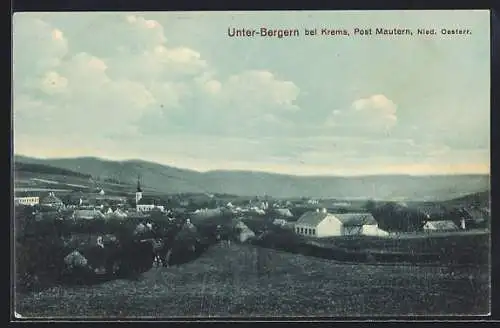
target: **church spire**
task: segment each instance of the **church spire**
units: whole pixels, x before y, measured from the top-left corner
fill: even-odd
[[[140,178],[138,174],[137,179],[137,192],[142,192],[141,186],[140,183]]]
[[[137,181],[137,190],[135,194],[136,208],[139,202],[142,198],[142,191],[140,183],[140,177],[138,174]]]

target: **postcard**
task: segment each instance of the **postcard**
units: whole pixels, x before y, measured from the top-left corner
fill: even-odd
[[[490,37],[489,11],[391,11],[86,12],[17,12],[13,17],[13,241],[13,318],[31,320],[100,319],[143,320],[313,318],[350,318],[489,315],[490,311]]]

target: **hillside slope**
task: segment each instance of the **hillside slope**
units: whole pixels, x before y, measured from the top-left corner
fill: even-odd
[[[488,191],[483,191],[481,192],[475,193],[460,197],[449,200],[444,203],[447,205],[451,205],[449,206],[458,205],[469,204],[481,207],[489,207],[491,202],[490,192]]]
[[[36,294],[16,298],[16,311],[26,316],[79,317],[175,317],[198,316],[208,317],[255,316],[320,316],[387,315],[476,314],[488,312],[488,271],[479,269],[457,270],[452,274],[443,267],[391,265],[387,266],[345,264],[249,246],[234,244],[230,247],[214,246],[199,258],[187,264],[168,268],[152,269],[136,281],[116,280],[95,286],[55,287]]]
[[[104,179],[100,181],[94,178],[91,174],[78,172],[78,171],[45,164],[30,162],[19,162],[15,161],[13,165],[14,172],[14,179],[16,192],[35,191],[33,190],[42,191],[68,191],[72,190],[83,191],[95,191],[100,188],[104,188],[107,192],[130,192],[134,191],[133,185],[122,183],[108,179]]]
[[[122,183],[134,184],[139,174],[144,186],[166,193],[198,192],[225,193],[244,196],[261,195],[268,195],[276,197],[305,197],[328,198],[361,198],[415,200],[426,200],[433,201],[446,200],[489,189],[489,176],[485,175],[414,176],[395,175],[350,177],[318,176],[314,177],[294,176],[260,172],[226,171],[215,171],[203,173],[139,160],[119,161],[112,161],[89,157],[65,159],[38,159],[21,156],[15,156],[15,162],[44,164],[103,178],[111,178]]]

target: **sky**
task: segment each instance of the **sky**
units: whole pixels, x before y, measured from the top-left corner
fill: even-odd
[[[323,12],[140,12],[16,13],[13,20],[13,149],[15,154],[42,158],[92,156],[115,160],[138,159],[195,170],[253,170],[302,175],[434,174],[490,173],[490,56],[488,11],[379,11]],[[254,29],[299,29],[300,36],[283,38],[261,37],[228,37],[228,27]],[[408,28],[414,30],[414,36],[352,35],[355,28]],[[347,29],[349,36],[304,36],[304,29]],[[467,35],[442,35],[443,29],[470,29]],[[436,29],[437,35],[416,35],[416,28]]]

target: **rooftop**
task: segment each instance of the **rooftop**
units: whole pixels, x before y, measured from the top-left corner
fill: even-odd
[[[49,195],[48,195],[42,199],[41,200],[40,202],[43,206],[43,204],[47,204],[62,203],[61,199],[60,199],[53,194],[55,193],[49,193]]]
[[[352,226],[373,225],[378,223],[370,213],[353,213],[337,214],[333,214],[322,212],[307,212],[298,219],[297,224],[304,224],[314,226],[318,225],[321,222],[329,215],[333,216],[339,220],[344,226]]]
[[[328,213],[320,212],[307,212],[301,216],[297,222],[297,224],[301,224],[313,226],[316,226],[325,219],[328,215]]]
[[[441,220],[443,221],[429,221],[425,224],[429,227],[431,227],[437,230],[450,230],[459,229],[453,221],[445,220]]]
[[[335,214],[334,216],[345,226],[356,226],[371,225],[375,225],[378,223],[377,222],[371,213],[345,213],[343,214]]]

